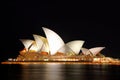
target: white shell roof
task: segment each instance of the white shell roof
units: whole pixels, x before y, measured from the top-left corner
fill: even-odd
[[[82,46],[83,46],[83,45],[85,41],[79,40],[73,40],[75,41],[71,41],[65,44],[72,49],[76,54],[79,54],[80,51]]]
[[[100,51],[104,49],[106,47],[95,47],[93,48],[88,49],[86,48],[81,48],[83,54],[86,55],[91,54],[91,52],[93,56],[97,55]]]
[[[94,55],[97,55],[100,51],[104,49],[106,47],[95,47],[88,50]]]
[[[37,48],[37,52],[39,52],[40,51],[43,44],[43,42],[41,38],[41,36],[34,34],[33,35],[33,36],[35,40]]]
[[[34,40],[34,43],[30,46],[29,50],[35,50],[33,51],[38,52],[39,48],[37,46],[36,42]]]
[[[43,44],[41,48],[41,51],[44,51],[49,53],[49,49],[48,42],[46,38],[42,36],[40,36],[40,37],[43,42]]]
[[[64,41],[62,39],[58,34],[51,30],[47,28],[43,27],[42,27],[44,31],[48,41],[50,52],[51,55],[53,55],[64,45]]]
[[[69,47],[66,45],[63,46],[57,51],[63,53],[67,55],[75,55],[74,51]]]
[[[27,51],[28,51],[30,47],[34,41],[35,40],[25,39],[20,39],[20,40],[23,44]]]
[[[85,48],[81,48],[82,53],[85,55],[89,55],[90,53],[89,49]]]
[[[84,55],[87,55],[92,53],[94,56],[98,54],[99,52],[105,48],[106,47],[96,47],[88,49],[86,48],[82,48],[83,45],[85,41],[81,40],[77,40],[71,41],[65,44],[61,37],[56,33],[53,31],[47,28],[43,27],[42,26],[43,31],[44,31],[47,38],[43,37],[39,35],[33,34],[33,36],[35,40],[34,42],[34,40],[26,39],[20,39],[20,40],[23,44],[25,47],[27,51],[32,50],[37,51],[35,52],[44,51],[50,53],[52,55],[53,55],[57,52],[61,52],[67,54],[67,53],[74,54],[79,54],[80,50],[81,50]]]

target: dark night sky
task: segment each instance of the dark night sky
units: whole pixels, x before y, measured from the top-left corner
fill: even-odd
[[[14,2],[4,2],[1,11],[1,26],[0,31],[1,39],[1,53],[1,57],[0,55],[1,60],[7,59],[9,57],[16,57],[19,53],[19,51],[23,49],[23,44],[18,40],[23,38],[28,39],[33,39],[32,34],[38,34],[44,36],[45,36],[43,31],[42,28],[43,26],[48,28],[54,31],[59,34],[64,41],[67,42],[78,39],[81,40],[85,40],[85,45],[84,43],[83,47],[90,48],[99,46],[103,46],[107,47],[103,50],[103,54],[107,56],[111,56],[115,57],[120,58],[120,54],[119,45],[120,45],[119,40],[120,42],[119,35],[120,18],[119,13],[119,6],[118,2],[87,2],[59,1],[43,0],[45,1],[38,0],[40,1],[27,0],[29,1],[23,0],[16,1]]]

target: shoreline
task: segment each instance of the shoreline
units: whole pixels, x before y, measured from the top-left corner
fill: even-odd
[[[110,63],[112,62],[102,62],[104,63],[98,62],[86,62],[72,61],[3,61],[5,62],[1,62],[1,64],[22,64],[20,65],[25,64],[55,64],[53,63],[58,64],[82,64],[95,65],[120,65],[120,62]]]

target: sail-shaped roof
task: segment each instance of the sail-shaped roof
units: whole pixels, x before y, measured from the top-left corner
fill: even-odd
[[[94,55],[97,55],[100,51],[104,49],[106,47],[95,47],[88,50]]]
[[[85,48],[81,48],[81,50],[84,55],[88,55],[92,53],[88,50],[90,49]]]
[[[82,46],[83,46],[83,45],[85,41],[81,40],[73,40],[75,41],[71,41],[65,44],[72,49],[76,54],[79,54],[80,51]]]
[[[41,36],[39,36],[43,42],[43,44],[41,48],[41,51],[48,52],[49,54],[49,50],[48,41],[45,37]]]
[[[38,52],[39,49],[35,41],[31,44],[31,45],[29,49],[30,52],[30,50],[33,51]]]
[[[84,55],[86,55],[93,54],[91,55],[96,56],[99,52],[105,48],[106,47],[99,47],[89,48],[91,49],[84,48],[82,47],[85,41],[81,40],[74,40],[69,42],[65,44],[61,37],[56,33],[53,31],[47,28],[43,27],[42,28],[45,33],[46,37],[46,38],[42,36],[34,34],[33,33],[34,40],[26,39],[20,39],[21,43],[22,42],[26,49],[26,51],[31,51],[29,50],[33,51],[38,52],[44,51],[42,52],[47,52],[51,55],[53,55],[57,53],[58,52],[60,52],[66,55],[76,55],[76,54],[78,55],[80,51],[81,50]]]
[[[99,52],[105,48],[106,47],[96,47],[88,49],[86,48],[81,48],[83,54],[85,55],[92,54],[94,56],[96,56]]]
[[[58,34],[51,30],[47,28],[43,27],[42,27],[44,31],[48,41],[50,52],[51,55],[53,55],[64,45],[64,41],[62,39]]]
[[[35,40],[37,48],[37,52],[39,52],[41,50],[43,43],[42,38],[41,40],[41,36],[34,34],[33,35],[33,36]]]
[[[26,39],[20,39],[20,40],[23,44],[26,49],[27,52],[32,44],[33,44],[34,40]]]
[[[63,46],[57,51],[63,53],[64,53],[64,54],[69,56],[70,55],[75,55],[75,53],[71,48],[66,45]]]

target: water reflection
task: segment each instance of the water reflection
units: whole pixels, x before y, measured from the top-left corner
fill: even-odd
[[[4,65],[4,66],[0,68],[5,70],[1,71],[2,74],[5,74],[5,78],[6,77],[10,80],[90,80],[88,79],[95,80],[120,80],[120,73],[119,75],[120,70],[120,66],[104,65],[93,65],[77,64],[61,64],[51,63],[49,64],[37,64],[29,65],[31,64],[27,65]],[[6,74],[5,72],[7,72],[7,76]]]
[[[48,64],[46,65],[45,66],[45,71],[46,73],[44,77],[44,80],[64,80],[64,76],[63,72],[64,74],[63,67],[65,67],[59,64]]]
[[[41,80],[39,79],[44,80],[64,80],[64,76],[63,73],[65,73],[61,70],[64,70],[62,68],[63,66],[59,64],[53,64],[55,63],[51,64],[46,64],[42,65],[44,64],[40,65],[37,64],[33,65],[22,65],[22,66],[24,70],[22,70],[22,80]]]

